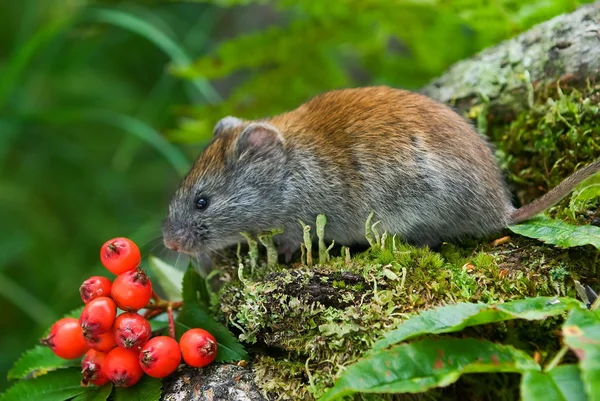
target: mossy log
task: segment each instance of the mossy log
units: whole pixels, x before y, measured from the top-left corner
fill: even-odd
[[[597,81],[600,77],[600,1],[579,8],[573,13],[561,15],[538,25],[514,38],[489,48],[466,60],[457,63],[449,68],[447,72],[424,87],[421,92],[441,102],[454,105],[459,111],[465,111],[480,103],[488,103],[496,114],[504,111],[517,113],[532,100],[532,92],[540,87],[558,81],[573,87],[585,86],[587,80]]]
[[[268,266],[267,260],[245,260],[243,283],[237,280],[238,262],[223,263],[217,312],[247,347],[251,356],[248,367],[218,365],[198,370],[185,368],[164,382],[162,400],[313,400],[332,384],[340,369],[357,359],[384,332],[397,325],[407,317],[433,306],[461,301],[494,302],[533,296],[574,295],[573,278],[598,286],[598,251],[591,247],[562,250],[504,232],[495,237],[461,244],[445,244],[435,251],[410,247],[391,237],[383,238],[375,230],[375,245],[367,251],[351,255],[341,248],[314,265]],[[600,6],[599,2],[541,24],[511,40],[501,43],[451,67],[448,72],[424,88],[423,93],[453,106],[477,122],[479,130],[488,134],[498,147],[499,157],[521,200],[526,201],[555,184],[580,163],[600,157],[598,110],[589,107],[600,102],[600,87],[596,82],[600,76]],[[516,344],[521,348],[554,352],[560,345],[553,332],[559,320],[551,319],[543,322],[511,322],[478,327],[463,334]],[[477,378],[465,378],[451,386],[428,393],[428,398],[461,399],[496,399],[498,394],[487,376],[486,383],[479,383]],[[518,375],[499,375],[494,379],[508,397],[518,398]],[[421,399],[420,397],[358,396],[359,400]],[[596,212],[569,217],[581,223],[600,216]],[[539,140],[530,131],[544,132],[548,148],[540,149]],[[527,143],[536,143],[537,160]],[[558,81],[566,93],[555,88]],[[318,252],[313,250],[313,260],[318,260]],[[555,166],[550,170],[539,166]]]

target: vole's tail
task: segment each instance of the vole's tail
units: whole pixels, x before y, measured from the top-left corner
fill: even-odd
[[[511,221],[510,224],[515,224],[531,218],[549,208],[558,202],[570,193],[579,183],[600,171],[600,158],[587,166],[577,171],[565,179],[561,183],[544,195],[530,203],[514,211],[510,217]]]

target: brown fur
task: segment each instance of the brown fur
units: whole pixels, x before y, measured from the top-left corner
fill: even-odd
[[[433,151],[466,164],[479,163],[488,163],[492,160],[487,146],[466,121],[460,118],[448,107],[419,94],[385,87],[369,87],[328,92],[313,99],[296,109],[266,120],[285,133],[286,140],[294,146],[310,148],[323,160],[329,161],[341,170],[350,173],[355,169],[357,163],[367,165],[372,162],[368,160],[353,160],[352,156],[353,150],[357,148],[383,159],[393,159],[404,153],[407,167],[416,167],[411,161],[412,145],[410,136],[416,136],[422,141],[425,152]],[[349,173],[348,178],[358,180],[352,185],[360,186],[363,178]],[[486,174],[489,184],[494,183],[497,177],[493,174]],[[475,145],[466,149],[463,145],[466,140]]]

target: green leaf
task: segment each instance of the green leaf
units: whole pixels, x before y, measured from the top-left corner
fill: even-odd
[[[521,384],[521,395],[523,401],[587,401],[580,375],[580,369],[575,365],[561,365],[545,373],[538,371],[528,371],[524,373]]]
[[[374,344],[373,349],[380,349],[416,336],[429,333],[436,334],[460,331],[466,327],[514,319],[538,320],[560,314],[574,307],[584,307],[579,301],[569,298],[538,297],[536,298],[528,298],[494,305],[467,303],[459,303],[427,310],[401,324],[396,330],[386,333],[384,337]]]
[[[321,397],[320,401],[334,400],[356,392],[371,393],[420,393],[435,387],[443,387],[455,382],[463,373],[508,372],[523,372],[529,370],[540,370],[539,365],[527,354],[510,346],[499,345],[486,340],[449,338],[451,339],[433,340],[427,339],[376,351],[347,368],[336,382],[334,387]]]
[[[161,380],[152,378],[148,376],[144,376],[138,383],[131,387],[127,388],[116,388],[114,396],[114,401],[158,401],[161,396],[161,387],[162,385]]]
[[[27,376],[37,377],[56,369],[72,366],[76,366],[80,365],[80,360],[67,360],[60,358],[53,354],[51,350],[47,347],[38,345],[22,354],[22,355],[9,371],[7,377],[9,380],[16,379],[21,379]]]
[[[86,392],[86,387],[80,387],[81,373],[79,368],[70,368],[68,369],[62,369],[54,371],[34,379],[19,381],[0,396],[0,401],[62,401]]]
[[[187,270],[183,279],[182,287],[182,295],[184,303],[198,303],[206,309],[210,303],[210,297],[206,281],[191,265]]]
[[[586,309],[573,309],[569,314],[562,328],[563,336],[564,341],[578,357],[580,362],[581,376],[587,394],[590,399],[600,396],[600,310],[590,311]]]
[[[185,273],[183,281],[183,306],[176,320],[176,329],[178,339],[186,331],[192,328],[201,328],[206,330],[214,336],[218,343],[218,353],[216,359],[217,362],[226,362],[242,360],[247,360],[248,356],[242,345],[238,342],[234,335],[225,327],[217,322],[208,312],[208,294],[205,280],[191,267]]]
[[[590,205],[590,201],[600,198],[600,175],[596,175],[591,177],[578,187],[581,189],[576,190],[572,195],[569,205],[569,209],[573,212],[579,211]]]
[[[168,300],[173,301],[177,301],[182,299],[182,282],[184,274],[182,271],[170,265],[157,257],[149,256],[149,263],[150,269],[154,274],[156,279],[160,286],[163,290]]]
[[[109,383],[101,387],[88,387],[86,392],[79,395],[71,401],[105,401],[110,395],[113,389],[112,383]]]
[[[572,225],[559,220],[550,219],[542,216],[528,221],[525,223],[509,226],[510,230],[520,235],[537,239],[543,242],[565,248],[587,245],[592,245],[600,250],[600,227],[593,226],[589,225],[579,226]]]

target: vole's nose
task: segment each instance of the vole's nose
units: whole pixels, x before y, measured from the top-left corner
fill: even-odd
[[[166,247],[174,251],[179,251],[179,247],[177,243],[173,240],[172,239],[164,238],[164,243]]]

